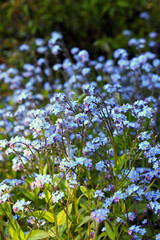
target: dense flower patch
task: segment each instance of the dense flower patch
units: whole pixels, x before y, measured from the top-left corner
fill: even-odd
[[[80,50],[76,47],[69,52],[63,48],[61,33],[53,32],[48,42],[37,38],[35,43],[38,58],[26,63],[19,69],[6,67],[3,63],[0,67],[1,95],[0,123],[1,129],[0,156],[5,168],[12,166],[8,174],[3,173],[0,185],[0,225],[1,239],[25,240],[38,239],[81,239],[109,239],[113,240],[124,239],[160,239],[160,180],[160,168],[159,157],[160,153],[158,116],[159,116],[159,100],[160,80],[159,71],[160,61],[155,54],[156,41],[149,44],[150,50],[144,51],[146,40],[131,38],[128,43],[137,53],[132,59],[130,55],[125,49],[117,49],[113,54],[113,59],[105,59],[104,55],[95,60],[91,60],[89,54],[86,50]],[[31,50],[30,45],[22,44],[19,49],[28,60]],[[156,33],[150,33],[151,40],[156,38]],[[7,97],[5,94],[7,88]]]

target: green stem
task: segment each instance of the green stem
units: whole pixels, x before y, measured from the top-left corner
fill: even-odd
[[[156,180],[155,178],[149,186],[144,193],[144,194],[149,190]]]
[[[119,240],[122,232],[123,230],[123,225],[121,229],[118,237],[117,240]]]
[[[79,223],[77,209],[76,196],[76,192],[74,188],[74,197],[73,195],[74,206],[76,218],[77,225]]]
[[[128,156],[125,161],[124,170],[122,177],[123,180],[125,172],[125,171],[127,167],[127,163],[129,159],[131,154],[137,143],[136,141],[138,137],[141,127],[141,124],[139,128],[139,129],[133,142],[134,142],[132,146],[131,147],[130,152]]]
[[[16,230],[13,224],[12,223],[12,222],[9,217],[7,213],[3,207],[2,208],[2,204],[1,207],[3,210],[10,223],[15,231],[16,231]]]
[[[57,220],[55,214],[54,209],[53,207],[52,214],[53,212],[53,217],[55,222],[56,230],[56,236],[59,237],[58,233],[58,229]]]

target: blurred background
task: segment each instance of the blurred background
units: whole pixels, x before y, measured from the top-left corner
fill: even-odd
[[[31,39],[34,39],[38,37],[48,38],[51,32],[56,30],[62,33],[66,47],[69,49],[72,47],[77,46],[81,49],[85,48],[90,52],[91,56],[95,57],[101,53],[109,56],[114,49],[125,46],[128,40],[123,33],[124,30],[130,30],[133,36],[147,38],[149,32],[160,32],[160,19],[159,15],[160,11],[160,0],[86,0],[4,0],[0,0],[0,49],[1,53],[0,58],[0,63],[13,63],[15,57],[10,53],[16,50],[19,45],[25,42],[30,43]]]

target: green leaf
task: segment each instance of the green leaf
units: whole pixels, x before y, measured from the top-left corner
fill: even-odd
[[[47,203],[48,202],[51,201],[51,194],[49,190],[48,190],[46,186],[44,186],[45,199]]]
[[[66,221],[66,214],[64,210],[62,210],[57,216],[57,222],[58,226],[63,225]],[[70,214],[72,209],[72,205],[71,203],[68,207],[68,211],[67,212],[69,216]]]
[[[14,230],[18,231],[20,227],[18,223],[15,219],[12,214],[8,214],[10,215],[6,217],[10,218],[8,219],[10,220],[9,223],[13,228]]]
[[[86,193],[87,191],[85,187],[84,186],[80,186],[80,191],[81,189],[82,193]]]
[[[103,6],[103,8],[101,12],[101,16],[102,16],[111,9],[111,4],[112,3],[108,2]]]
[[[105,225],[106,231],[108,235],[111,240],[115,240],[115,233],[113,227],[113,225],[109,225],[105,220]]]
[[[18,223],[14,218],[12,214],[10,214],[7,216],[9,219],[9,231],[11,235],[13,240],[24,240],[24,234],[21,228]]]
[[[87,211],[88,211],[88,206],[87,206],[84,204],[80,203],[80,206]]]
[[[39,196],[40,188],[38,187],[37,186],[34,190],[35,196],[35,200],[38,204],[39,197],[37,196]]]
[[[80,189],[83,194],[88,198],[88,196],[86,188],[84,186],[80,186]]]
[[[74,239],[77,240],[81,240],[80,236],[79,235]]]
[[[11,204],[7,202],[3,202],[5,203],[2,203],[2,205],[0,205],[1,206],[3,207],[0,207],[0,215],[3,216],[5,215],[5,212],[8,214],[12,212],[11,205]]]
[[[35,194],[32,192],[26,192],[26,190],[24,189],[20,189],[20,190],[29,200],[34,201],[35,199]]]
[[[92,219],[93,220],[91,216],[87,216],[85,217],[84,217],[82,222],[76,227],[78,228],[82,226],[82,225],[88,222]]]
[[[81,94],[78,100],[78,103],[82,103],[84,99],[86,96],[86,94],[84,93],[82,94]]]
[[[106,232],[102,232],[99,236],[97,240],[101,240],[102,238],[103,237],[107,235],[107,233]]]
[[[18,230],[18,234],[21,240],[24,240],[25,238],[24,232],[23,232],[21,228]]]
[[[0,221],[0,226],[3,226],[8,227],[8,225],[5,221],[1,220]]]
[[[81,230],[81,234],[83,238],[84,239],[88,239],[85,237],[86,231],[86,230],[82,231]],[[76,240],[81,240],[82,239],[79,234],[76,238],[73,239]]]
[[[113,168],[114,172],[118,174],[121,173],[121,170],[125,162],[126,158],[126,154],[124,154],[120,157],[118,157],[117,162],[117,167],[115,167]]]
[[[43,218],[47,220],[52,223],[54,222],[54,218],[52,213],[48,211],[44,211],[42,215],[41,215],[42,211],[35,211],[34,214],[34,216],[39,218],[41,216],[41,218]],[[33,214],[28,214],[31,215]]]
[[[50,236],[51,237],[55,237],[56,235],[56,227],[55,226],[51,228],[50,229],[48,232]],[[59,229],[58,230],[59,232]]]
[[[92,198],[93,198],[93,196],[95,191],[96,190],[93,189],[89,190],[89,197]],[[88,195],[87,196],[88,198]]]
[[[84,194],[82,194],[77,200],[77,204],[79,204],[80,199],[84,196],[86,195]]]
[[[117,6],[127,8],[125,7],[129,7],[129,3],[127,2],[125,1],[127,0],[120,0],[117,2]]]
[[[25,239],[23,240],[34,240],[43,239],[49,237],[49,235],[46,231],[40,230],[33,230],[30,235],[30,233],[27,234]]]
[[[11,236],[12,240],[19,240],[18,234],[17,233],[11,225],[9,227],[9,232]]]
[[[43,174],[47,174],[47,165],[46,163],[43,170]]]

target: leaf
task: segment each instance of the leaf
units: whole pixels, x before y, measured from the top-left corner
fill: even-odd
[[[84,231],[81,231],[81,234],[83,236],[86,235],[86,237],[83,238],[83,239],[89,239],[87,237],[88,234],[87,234],[87,231],[85,230]],[[74,240],[81,240],[82,238],[80,237],[80,235],[78,235],[76,238],[74,238]],[[77,232],[78,230],[76,230]],[[81,229],[82,230],[82,229]]]
[[[86,94],[84,93],[82,93],[79,98],[78,101],[78,103],[82,103],[84,98],[86,97]]]
[[[12,214],[8,214],[10,215],[6,217],[8,217],[10,221],[9,220],[9,224],[12,224],[10,225],[14,228],[13,229],[18,231],[18,230],[20,227],[18,223],[15,219]]]
[[[88,239],[85,237],[84,236],[86,234],[86,230],[82,232],[81,233],[82,237],[83,236],[83,239]],[[79,234],[74,240],[81,240],[82,239]]]
[[[8,227],[8,225],[5,221],[1,220],[0,221],[0,226],[4,226],[3,225],[7,227]]]
[[[109,53],[110,51],[110,45],[108,40],[110,39],[106,38],[101,38],[103,39],[99,39],[95,41],[93,45],[97,48],[97,49],[102,50]]]
[[[42,215],[41,214],[43,212],[41,211],[35,211],[34,214],[34,216],[39,218],[40,216],[40,214],[42,219],[43,218],[47,220],[52,223],[54,222],[54,218],[52,213],[48,211],[44,211]],[[31,215],[33,214],[28,214]]]
[[[77,200],[77,204],[79,204],[80,199],[84,196],[86,195],[84,194],[82,194]]]
[[[21,240],[24,240],[25,238],[24,231],[23,233],[22,229],[19,229],[19,235]]]
[[[123,1],[125,0],[120,0],[117,2],[117,6],[127,8],[125,7],[129,7],[129,3],[127,2],[125,1],[127,0]]]
[[[82,222],[80,222],[82,223],[78,225],[77,228],[81,227],[81,226],[91,220],[93,218],[91,216],[88,216],[84,217]]]
[[[46,186],[44,186],[45,199],[47,203],[48,202],[51,200],[51,194],[49,190],[48,190]]]
[[[12,240],[19,240],[18,234],[17,233],[11,225],[9,227],[9,232],[11,236]]]
[[[99,236],[97,240],[101,240],[102,238],[103,237],[107,235],[106,232],[102,232]]]
[[[25,239],[23,240],[34,240],[43,239],[49,237],[49,235],[46,231],[40,230],[33,230],[30,235],[30,233],[27,234]]]
[[[84,186],[80,186],[80,189],[83,194],[88,198],[88,196],[86,188]]]
[[[57,216],[57,222],[58,226],[63,225],[66,221],[66,214],[64,210],[62,210]],[[69,216],[70,214],[72,209],[72,205],[71,203],[68,207],[68,211],[67,212]]]
[[[15,219],[12,214],[8,214],[10,215],[6,217],[10,218],[9,219],[9,231],[11,235],[13,240],[24,240],[24,234],[21,228],[18,223]]]
[[[47,165],[46,163],[43,170],[43,174],[47,174]]]
[[[114,229],[111,228],[112,224],[111,227],[105,220],[105,225],[106,231],[108,235],[111,240],[115,240],[115,234]]]
[[[80,236],[79,235],[74,239],[77,240],[81,240]]]
[[[118,157],[117,162],[117,166],[113,168],[114,172],[118,174],[121,173],[121,170],[125,162],[126,158],[126,154],[124,154],[120,157]]]
[[[111,3],[107,2],[103,7],[102,11],[101,12],[101,16],[102,16],[107,12],[109,11],[111,7]]]
[[[5,215],[5,212],[8,214],[12,212],[11,205],[11,204],[7,202],[3,202],[5,203],[2,203],[2,205],[0,205],[1,206],[3,207],[0,207],[0,215],[3,216]]]
[[[26,192],[26,190],[22,189],[19,190],[30,200],[33,201],[35,200],[35,194],[32,192]]]
[[[53,222],[55,221],[52,213],[51,213],[47,211],[48,212],[45,212],[44,216],[43,214],[43,218],[44,218],[50,222],[54,223]]]
[[[86,193],[87,191],[85,187],[84,186],[80,186],[80,191],[81,189],[82,193]]]
[[[38,200],[38,196],[40,191],[40,187],[36,187],[34,190],[35,194],[35,198],[37,198]]]
[[[55,226],[51,228],[50,229],[48,232],[50,236],[51,237],[55,237],[56,235],[56,227]],[[59,232],[59,229],[58,230]]]
[[[87,206],[84,204],[80,203],[80,206],[87,211],[88,211],[88,206]]]

